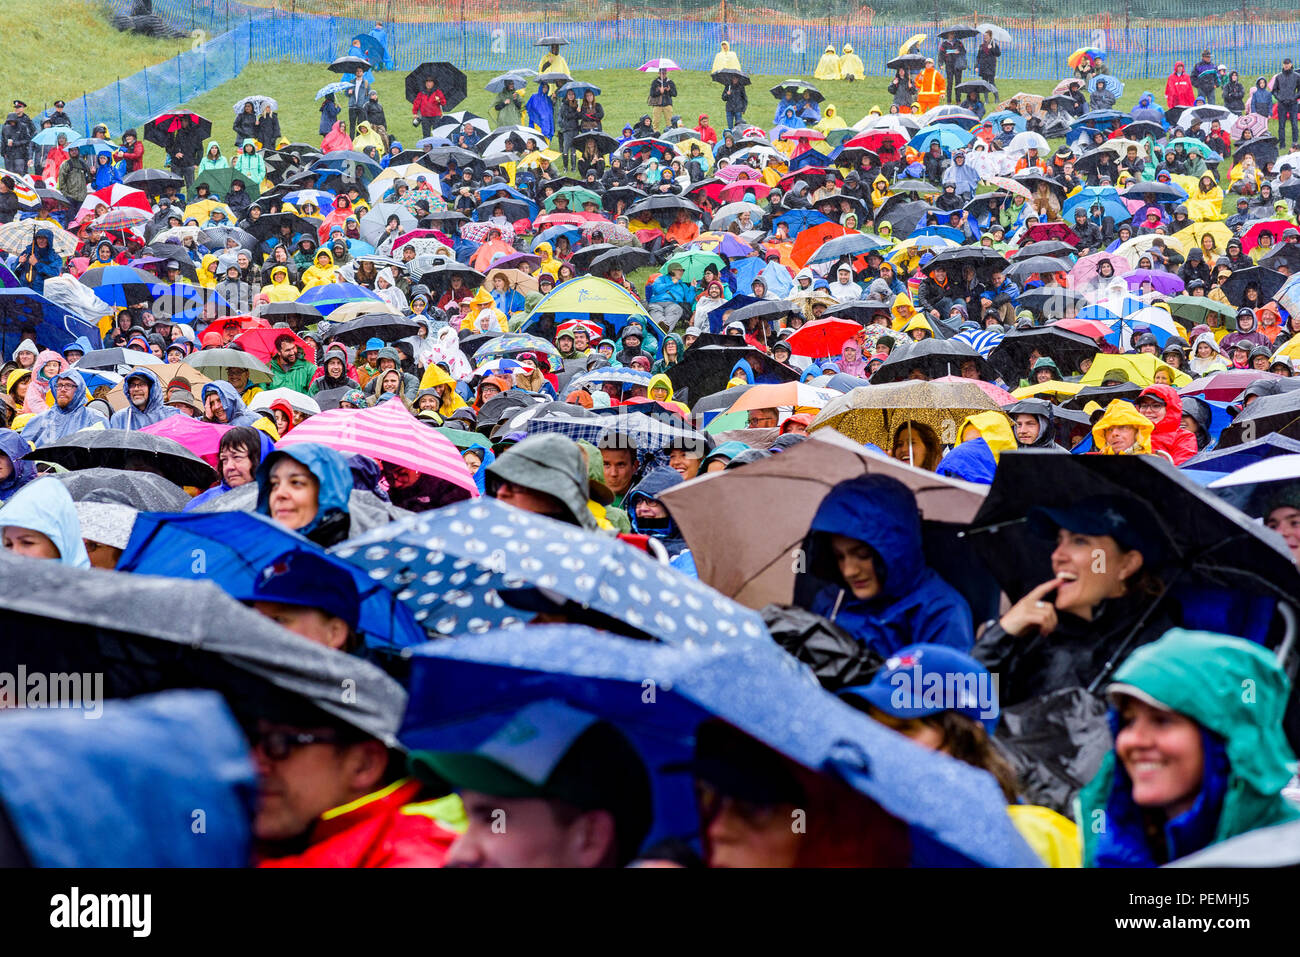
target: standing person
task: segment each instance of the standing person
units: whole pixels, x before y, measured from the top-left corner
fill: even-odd
[[[523,98],[516,89],[513,80],[506,80],[501,91],[493,102],[492,108],[496,116],[496,127],[520,125],[524,106]]]
[[[926,58],[925,67],[918,77],[917,82],[917,102],[920,110],[923,114],[939,104],[945,93],[946,85],[943,75],[935,68],[933,58]]]
[[[748,106],[748,100],[744,85],[738,77],[733,76],[723,88],[722,99],[725,105],[727,129],[739,130],[744,125],[744,114]]]
[[[319,135],[323,137],[331,132],[340,113],[340,109],[333,94],[323,98],[320,109]]]
[[[1215,104],[1215,92],[1219,86],[1219,79],[1216,66],[1213,62],[1210,51],[1206,50],[1201,55],[1201,59],[1193,68],[1191,72],[1191,79],[1194,87],[1205,99],[1208,104]]]
[[[256,135],[257,116],[255,110],[255,105],[251,98],[244,102],[241,112],[236,116],[232,127],[235,134],[235,147],[240,147],[244,141],[254,139]]]
[[[273,149],[282,136],[277,112],[273,111],[269,102],[263,104],[262,112],[258,116],[255,126],[255,139],[261,143],[263,148]]]
[[[578,123],[580,131],[585,132],[593,130],[603,130],[603,121],[605,114],[603,106],[596,101],[593,89],[587,89],[584,93],[583,98],[578,110]]]
[[[548,49],[548,51],[539,62],[538,74],[544,74],[549,72],[570,75],[570,70],[566,60],[560,53],[560,46],[552,44]]]
[[[73,145],[68,148],[68,156],[59,169],[57,189],[76,204],[82,203],[86,196],[91,176],[91,171],[81,157],[80,147]],[[192,183],[193,174],[191,166],[188,182]]]
[[[531,95],[526,104],[529,125],[538,130],[541,134],[549,139],[555,135],[557,112],[556,96],[550,92],[550,84],[541,81],[537,92]]]
[[[967,52],[963,43],[954,36],[944,37],[939,47],[939,55],[944,67],[946,82],[947,103],[951,104],[955,102],[957,97],[956,87],[961,81],[963,72],[968,68]]]
[[[428,76],[424,79],[423,88],[417,93],[412,105],[412,125],[419,123],[422,128],[422,138],[429,137],[433,128],[442,115],[443,109],[447,101],[444,93],[435,87],[434,77]]]
[[[365,70],[359,66],[355,71],[353,81],[349,84],[348,95],[349,119],[349,137],[355,137],[357,123],[364,121],[364,110],[369,98],[370,87],[365,78]]]
[[[980,78],[991,85],[996,86],[997,61],[1000,56],[1000,47],[993,37],[991,30],[986,30],[976,55],[976,72]],[[987,95],[989,99],[993,99],[994,95],[991,91]]]
[[[675,82],[669,77],[667,69],[660,69],[656,78],[652,81],[647,102],[652,108],[652,120],[656,133],[660,133],[669,128],[671,120],[673,100],[678,94]]]
[[[62,100],[56,100],[54,103],[54,110],[46,117],[52,126],[57,126],[72,127],[71,119],[64,110],[66,103]]]
[[[1239,115],[1245,113],[1245,106],[1246,92],[1244,86],[1240,81],[1238,72],[1234,70],[1230,72],[1223,88],[1223,96],[1224,106],[1231,111]]]
[[[563,167],[566,171],[572,168],[576,160],[572,143],[573,138],[579,130],[580,122],[580,105],[574,89],[567,89],[558,107],[558,128],[560,136],[560,150],[563,161]]]
[[[1176,61],[1173,72],[1167,79],[1165,91],[1168,108],[1190,107],[1195,103],[1196,95],[1191,80],[1187,75],[1183,61]]]
[[[1292,60],[1288,57],[1283,60],[1283,70],[1273,78],[1272,96],[1277,102],[1278,128],[1278,147],[1279,153],[1285,152],[1287,143],[1286,138],[1286,122],[1289,116],[1290,122],[1292,147],[1300,143],[1300,133],[1297,128],[1297,102],[1300,98],[1300,77],[1293,68]]]
[[[6,167],[10,172],[22,175],[26,173],[30,155],[31,142],[36,133],[35,127],[30,117],[25,114],[26,103],[16,98],[13,102],[13,109],[0,129],[0,144]]]
[[[916,100],[917,87],[911,78],[908,70],[901,68],[897,70],[894,78],[887,88],[892,95],[892,103],[902,111],[910,111],[911,104]]]
[[[1250,95],[1249,108],[1252,113],[1267,118],[1271,118],[1273,110],[1273,102],[1272,93],[1267,84],[1267,77],[1259,76],[1256,80]]]
[[[118,172],[123,177],[131,173],[139,171],[143,168],[143,156],[144,150],[143,143],[138,140],[136,129],[128,129],[123,133],[121,147],[113,153],[113,158],[118,164]]]

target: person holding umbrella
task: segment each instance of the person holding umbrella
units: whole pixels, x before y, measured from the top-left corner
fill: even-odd
[[[735,131],[744,125],[744,114],[748,106],[748,99],[744,84],[740,75],[731,74],[724,86],[721,97],[725,105],[727,128]]]
[[[365,119],[365,111],[369,100],[370,86],[365,77],[365,69],[359,66],[355,69],[353,79],[348,83],[349,131],[349,137],[355,137],[358,123]]]
[[[991,86],[996,86],[997,63],[1000,56],[1000,47],[994,38],[991,30],[985,30],[982,40],[976,54],[976,71],[979,77]],[[994,99],[995,90],[987,93],[989,100]]]
[[[560,54],[560,44],[551,43],[539,63],[538,74],[557,73],[571,75],[570,69],[565,58]]]
[[[436,122],[441,116],[447,101],[443,92],[436,88],[434,76],[425,76],[423,87],[416,95],[412,105],[412,125],[421,125],[423,138],[429,137]]]
[[[651,83],[647,103],[651,107],[653,127],[657,134],[669,128],[671,120],[673,100],[679,94],[674,81],[669,77],[667,69],[660,68],[656,77]]]

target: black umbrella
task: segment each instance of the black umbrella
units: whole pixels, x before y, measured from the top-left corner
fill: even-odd
[[[966,203],[963,209],[969,212],[973,216],[978,216],[986,213],[991,202],[996,200],[1005,201],[1011,194],[998,191],[994,191],[980,195]]]
[[[467,97],[467,79],[464,73],[447,61],[423,62],[405,76],[405,92],[407,100],[413,103],[417,94],[423,89],[425,77],[433,77],[434,87],[442,91],[447,101],[445,109],[452,110]]]
[[[1083,387],[1078,392],[1061,403],[1064,408],[1075,410],[1083,410],[1088,403],[1095,402],[1104,408],[1113,400],[1120,399],[1135,402],[1142,391],[1142,387],[1131,381],[1109,386],[1104,385]]]
[[[124,184],[142,190],[151,196],[159,194],[168,186],[175,186],[179,189],[184,187],[184,179],[180,176],[167,170],[145,168],[128,174],[123,179]]]
[[[870,378],[873,385],[906,380],[913,370],[920,369],[930,379],[962,375],[962,366],[969,362],[975,362],[980,379],[992,382],[996,377],[995,369],[974,349],[961,340],[932,338],[910,343],[904,340]]]
[[[798,307],[789,300],[761,300],[731,311],[727,315],[727,322],[737,321],[745,323],[748,329],[752,322],[771,321],[775,320],[798,311]]]
[[[640,212],[649,212],[654,213],[666,211],[683,210],[694,215],[701,215],[701,210],[697,205],[672,194],[661,194],[652,196],[630,208],[626,214],[631,218],[635,218]]]
[[[570,44],[568,40],[564,38],[552,35],[547,35],[535,41],[534,46],[539,47],[562,46]]]
[[[1293,273],[1300,270],[1300,243],[1281,242],[1275,245],[1270,251],[1260,258],[1258,265],[1267,268],[1276,270],[1281,266],[1286,266]]]
[[[940,38],[961,40],[980,36],[979,31],[972,28],[960,26],[952,26],[945,29],[939,33]]]
[[[962,246],[960,247],[944,249],[935,254],[925,268],[927,273],[937,266],[958,270],[967,265],[989,269],[1006,269],[1007,261],[1004,256],[992,248],[980,246]]]
[[[722,412],[731,407],[738,398],[754,386],[749,384],[745,384],[728,388],[723,391],[703,396],[691,406],[691,411],[697,415],[712,412]]]
[[[481,168],[483,164],[483,158],[473,152],[454,146],[434,147],[427,153],[423,162],[435,169],[445,169],[454,164],[460,169],[467,166]]]
[[[812,84],[803,81],[788,79],[772,87],[769,91],[775,99],[780,100],[784,98],[784,94],[788,90],[792,92],[796,100],[802,100],[805,93],[811,93],[813,102],[821,103],[826,97]]]
[[[453,226],[461,222],[468,221],[469,217],[458,210],[450,209],[432,211],[428,216],[423,218],[433,223],[444,223]]]
[[[429,288],[435,299],[439,297],[449,286],[452,276],[458,275],[462,277],[466,290],[466,295],[484,281],[485,275],[471,268],[456,262],[448,262],[434,267],[421,275],[418,280]]]
[[[892,235],[898,239],[907,239],[931,207],[922,200],[907,201],[905,197],[895,195],[885,201],[877,212],[875,219],[877,226],[882,222],[889,221]]]
[[[261,216],[255,221],[249,222],[247,232],[260,241],[264,241],[280,231],[281,226],[289,225],[292,237],[305,234],[314,238],[318,224],[296,214],[285,212],[267,213]]]
[[[1252,283],[1260,290],[1259,305],[1271,300],[1288,278],[1276,270],[1256,265],[1235,271],[1222,285],[1224,295],[1233,306],[1242,307],[1247,289]]]
[[[1075,169],[1076,173],[1086,174],[1096,172],[1105,172],[1113,178],[1118,177],[1119,166],[1114,162],[1115,156],[1111,150],[1100,148],[1084,154],[1075,160]],[[1103,156],[1109,157],[1111,161],[1109,170],[1100,170],[1098,164]]]
[[[1300,390],[1287,390],[1279,394],[1263,395],[1252,402],[1221,434],[1216,448],[1230,448],[1272,434],[1277,433],[1289,438],[1300,438]]]
[[[70,568],[55,562],[38,563],[4,557],[5,564],[22,561],[21,571],[7,566],[1,574],[22,575],[22,588],[4,588],[0,606],[10,631],[0,655],[0,669],[12,674],[20,664],[34,674],[94,673],[103,676],[102,693],[111,699],[175,688],[208,688],[220,692],[237,716],[250,727],[259,719],[306,728],[341,721],[393,747],[407,697],[400,685],[372,663],[300,638],[233,598],[211,582]]]
[[[1043,240],[1020,247],[1012,259],[1018,261],[1036,256],[1061,257],[1077,254],[1077,247],[1060,240]]]
[[[1018,302],[1019,308],[1028,309],[1036,315],[1049,319],[1058,319],[1077,312],[1091,303],[1088,297],[1075,291],[1061,287],[1039,287],[1021,293]]]
[[[273,325],[280,321],[287,321],[291,317],[300,317],[302,325],[309,325],[322,320],[322,314],[316,307],[309,304],[294,301],[268,304],[262,308],[261,316]]]
[[[1266,133],[1252,139],[1240,142],[1233,154],[1234,164],[1241,162],[1242,158],[1248,154],[1253,155],[1257,166],[1263,168],[1277,161],[1278,153],[1278,139],[1271,134]]]
[[[74,501],[86,501],[124,504],[141,511],[180,512],[192,499],[182,488],[153,472],[131,471],[113,468],[90,468],[82,470],[57,473],[53,476],[64,484]]]
[[[416,321],[387,314],[360,315],[355,319],[332,326],[325,334],[327,340],[339,341],[350,346],[359,346],[373,337],[389,342],[419,334],[419,327]]]
[[[739,71],[728,69],[723,69],[711,74],[711,79],[715,82],[726,85],[730,83],[734,80],[739,82],[742,86],[747,86],[751,84],[751,80],[749,76]]]
[[[328,411],[340,407],[340,403],[346,394],[354,390],[350,384],[336,388],[324,390],[316,393],[314,397],[322,411]]]
[[[227,239],[234,238],[242,249],[255,250],[259,241],[245,230],[232,226],[222,226],[200,230],[199,239],[211,249],[219,249],[225,246]]]
[[[992,84],[981,79],[968,79],[957,85],[956,90],[961,93],[971,92],[980,93],[997,93],[996,87]]]
[[[919,54],[905,54],[905,55],[894,58],[886,62],[886,67],[891,70],[904,69],[910,73],[914,73],[924,69],[927,58]]]
[[[600,254],[587,265],[587,271],[596,276],[603,276],[613,269],[617,268],[626,274],[640,267],[651,265],[655,260],[654,255],[647,250],[636,247],[616,247]]]
[[[600,242],[578,248],[573,253],[569,260],[576,269],[586,271],[592,261],[604,253],[627,248],[616,244]]]
[[[879,317],[881,313],[889,315],[891,302],[880,301],[874,303],[866,299],[857,299],[838,304],[828,308],[822,313],[822,318],[829,318],[840,317],[868,324]]]
[[[744,360],[748,362],[756,380],[780,383],[799,380],[799,371],[774,360],[767,354],[751,346],[729,346],[715,345],[701,346],[697,343],[685,353],[681,361],[669,369],[669,377],[676,391],[688,390],[691,396],[702,396],[720,391],[725,388],[737,361]]]
[[[597,152],[602,155],[609,154],[618,148],[618,141],[608,134],[598,130],[577,133],[573,138],[573,147],[579,154],[584,153],[588,142],[595,141]]]
[[[532,209],[526,201],[514,198],[504,194],[498,194],[474,209],[475,216],[484,222],[493,215],[496,208],[500,207],[507,218],[513,222],[522,219],[529,219],[532,214]]]
[[[1182,201],[1185,195],[1183,191],[1174,184],[1155,181],[1147,182],[1143,181],[1129,186],[1118,192],[1122,198],[1141,199],[1147,195],[1153,195],[1160,201]]]
[[[121,429],[86,429],[66,436],[55,442],[40,447],[23,457],[33,461],[54,463],[70,470],[104,467],[155,472],[175,484],[206,489],[218,479],[216,469],[174,440],[138,431]]]
[[[1064,272],[1069,272],[1072,267],[1069,263],[1059,258],[1043,256],[1034,256],[1026,259],[1015,261],[1006,271],[1006,275],[1015,279],[1027,278],[1033,274]]]
[[[181,145],[197,146],[201,145],[201,141],[211,135],[212,127],[211,121],[189,110],[179,109],[160,114],[147,122],[144,129],[144,140],[159,146],[170,155]]]
[[[360,57],[345,55],[333,61],[327,68],[332,72],[345,75],[351,75],[358,69],[365,71],[372,69],[373,65],[369,60]]]
[[[1031,507],[1067,508],[1098,496],[1119,497],[1143,508],[1151,517],[1142,530],[1145,540],[1164,555],[1160,564],[1150,563],[1166,591],[1176,585],[1179,593],[1194,590],[1211,594],[1225,590],[1236,596],[1267,596],[1291,602],[1300,591],[1300,573],[1283,541],[1195,482],[1161,456],[1074,456],[1035,450],[1019,450],[1002,455],[991,488],[967,535],[1007,595],[1015,600],[1051,577],[1051,554],[1056,541],[1043,539],[1030,529],[1025,516]],[[1126,642],[1100,670],[1092,685],[1097,686],[1128,650]],[[1134,634],[1143,626],[1140,619],[1134,626]]]
[[[1056,180],[1045,175],[1036,168],[1030,168],[1014,175],[1013,179],[1031,189],[1039,185],[1045,185],[1058,194],[1063,201],[1065,197],[1065,187]]]
[[[990,362],[1006,383],[1017,383],[1028,373],[1030,352],[1035,350],[1054,361],[1063,374],[1070,374],[1077,368],[1081,360],[1094,357],[1098,350],[1096,343],[1086,336],[1050,326],[1008,332],[989,356]]]

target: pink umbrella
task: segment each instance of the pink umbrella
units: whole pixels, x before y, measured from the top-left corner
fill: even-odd
[[[721,188],[719,192],[720,197],[727,202],[737,202],[742,200],[747,192],[753,192],[758,200],[764,198],[773,188],[765,183],[749,179],[739,179]]]
[[[812,129],[795,129],[785,131],[781,137],[785,139],[812,141],[823,140],[827,137],[819,131]]]
[[[751,167],[741,164],[730,164],[718,170],[716,174],[718,178],[730,183],[739,180],[761,180],[761,173]]]
[[[1103,261],[1109,261],[1117,277],[1121,277],[1134,270],[1126,258],[1107,252],[1100,252],[1079,258],[1070,272],[1071,284],[1078,286],[1097,277],[1099,267]]]
[[[995,402],[1000,406],[1006,406],[1018,401],[1012,394],[992,383],[981,380],[976,380],[955,376],[946,376],[931,381],[938,383],[973,384],[984,392]]]
[[[477,494],[475,481],[456,447],[446,438],[420,422],[399,402],[387,401],[373,408],[361,409],[333,409],[311,417],[296,427],[280,441],[278,448],[287,448],[297,443],[313,442],[328,446],[345,454],[360,454],[438,478]]]
[[[220,471],[217,456],[221,437],[232,426],[204,422],[184,414],[177,414],[145,427],[139,431],[174,440]]]
[[[1253,137],[1257,137],[1264,133],[1268,132],[1268,119],[1261,115],[1253,113],[1247,113],[1238,117],[1231,125],[1229,130],[1231,137],[1238,141],[1245,130],[1249,129]]]
[[[680,68],[671,58],[656,58],[648,61],[638,70],[641,72],[654,72],[660,70],[679,70]]]
[[[1181,395],[1200,396],[1210,401],[1231,402],[1247,388],[1259,380],[1273,380],[1285,378],[1269,372],[1250,369],[1233,369],[1216,372],[1194,380],[1188,385],[1178,390]]]
[[[460,232],[461,237],[472,242],[481,243],[486,242],[491,231],[498,230],[501,234],[502,239],[507,242],[512,242],[515,237],[514,227],[508,224],[500,225],[488,222],[469,222],[461,225]]]

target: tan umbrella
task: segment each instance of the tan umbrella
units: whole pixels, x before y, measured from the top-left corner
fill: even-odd
[[[955,433],[962,420],[979,412],[999,409],[997,403],[976,384],[961,382],[946,383],[906,380],[901,382],[859,387],[834,400],[819,413],[809,431],[831,428],[859,442],[874,444],[889,453],[898,427],[910,422],[923,424],[933,430],[942,445],[955,445],[961,438]]]
[[[401,312],[385,302],[376,302],[371,299],[343,304],[330,313],[329,318],[331,327],[360,317],[364,315],[383,315],[402,316]]]
[[[822,499],[836,483],[865,474],[885,474],[902,482],[914,492],[923,520],[965,524],[972,520],[986,496],[987,487],[940,476],[873,453],[830,429],[823,429],[807,440],[768,458],[734,469],[701,477],[664,492],[661,499],[688,542],[701,580],[741,603],[757,609],[771,602],[790,604],[803,541]]]
[[[213,380],[187,363],[186,362],[149,366],[145,367],[159,379],[166,395],[166,390],[174,378],[180,377],[188,381],[191,391],[198,395],[203,385],[207,384]],[[127,400],[123,391],[123,386],[120,382],[103,397],[114,411],[121,411],[127,407]]]

